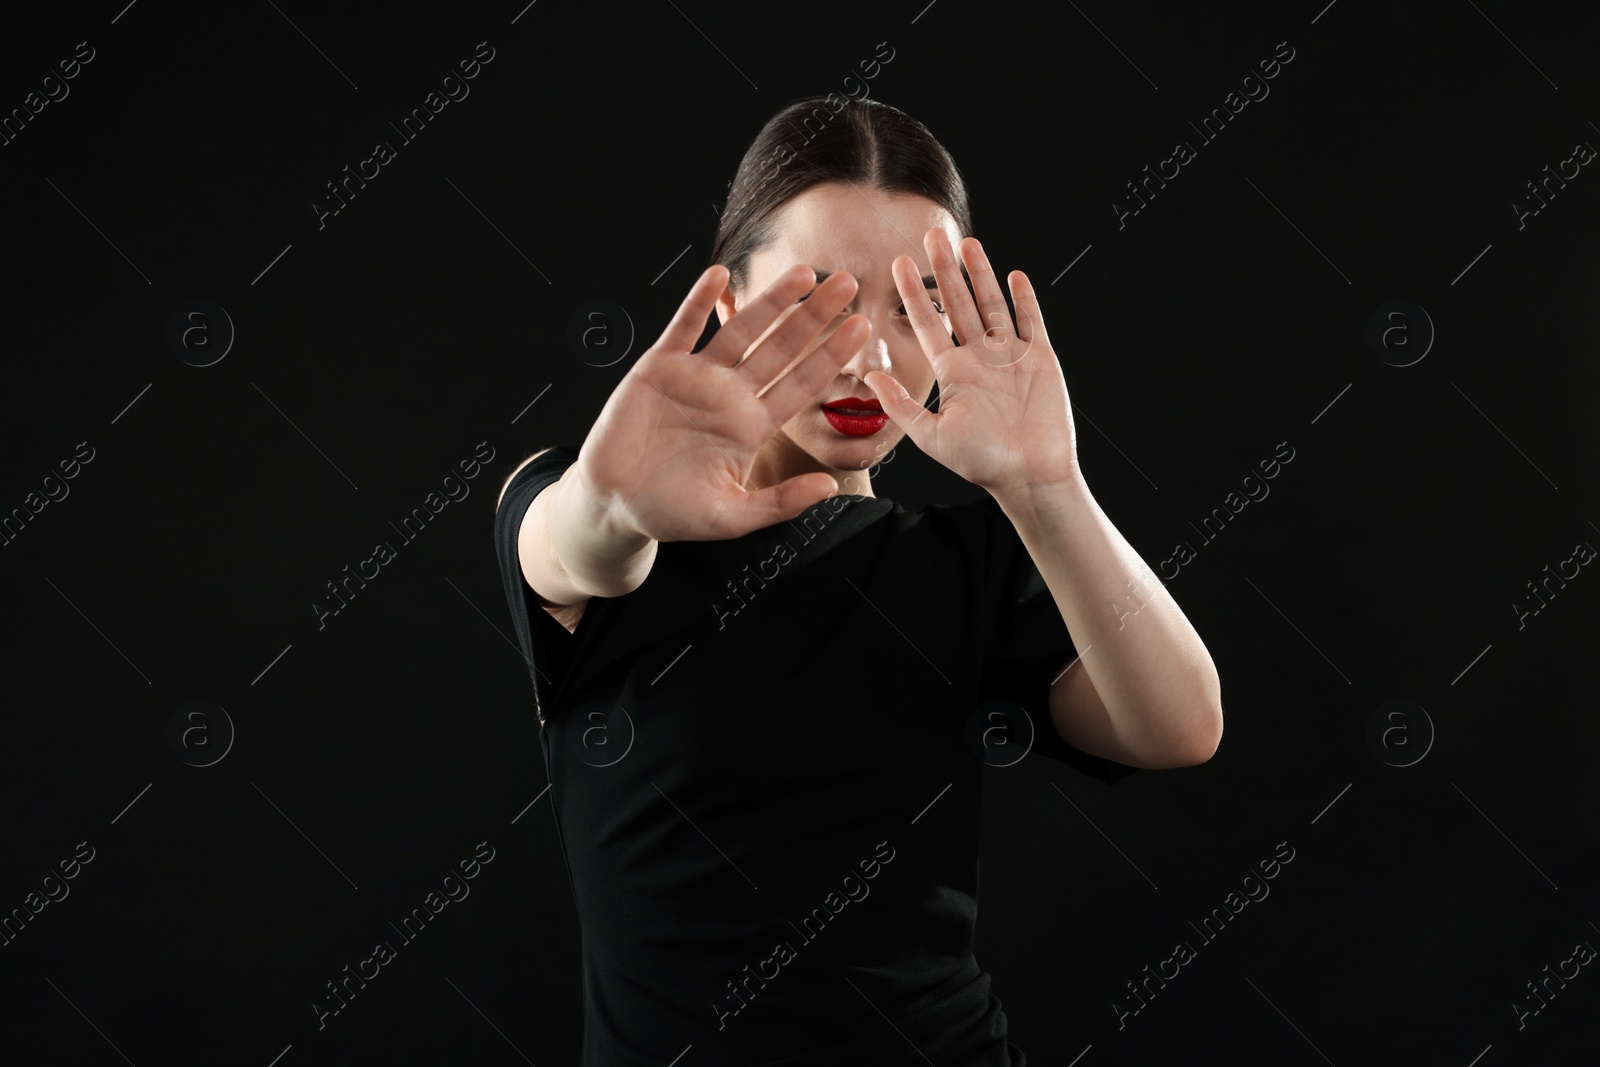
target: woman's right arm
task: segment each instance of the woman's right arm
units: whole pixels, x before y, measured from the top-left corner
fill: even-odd
[[[543,606],[564,623],[568,614],[573,622],[591,596],[617,597],[636,589],[647,577],[656,555],[657,542],[645,536],[617,530],[602,499],[588,489],[574,467],[569,467],[559,478],[537,494],[527,510],[519,528],[518,555],[523,575]],[[543,453],[547,448],[526,460],[517,470]]]

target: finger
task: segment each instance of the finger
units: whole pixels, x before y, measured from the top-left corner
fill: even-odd
[[[949,242],[948,236],[942,228],[934,227],[925,236],[925,244],[940,292],[941,299],[960,344],[965,345],[971,344],[984,333],[985,325],[961,272],[961,264]]]
[[[866,341],[871,331],[869,320],[864,315],[854,314],[848,318],[819,346],[805,356],[756,396],[765,406],[774,423],[781,426],[808,404],[814,401],[837,377],[840,370]]]
[[[862,378],[879,400],[884,411],[898,428],[902,429],[920,449],[931,456],[935,455],[933,446],[937,433],[936,425],[941,416],[934,413],[910,396],[907,390],[893,377],[880,371],[870,371]]]
[[[983,337],[990,346],[1004,345],[1016,333],[1007,304],[991,264],[977,239],[968,237],[961,241],[961,250],[984,327]]]
[[[674,316],[653,347],[676,352],[690,352],[697,342],[716,303],[727,282],[727,268],[720,264],[712,264],[695,281]]]
[[[1036,342],[1049,348],[1050,344],[1044,324],[1037,292],[1023,271],[1017,270],[1008,275],[1008,282],[1017,311],[1017,328],[1019,338],[1030,346]]]
[[[790,478],[774,486],[746,492],[733,503],[726,517],[736,532],[722,535],[726,538],[742,536],[753,531],[795,518],[818,503],[839,493],[838,482],[831,476],[818,471]]]
[[[921,345],[924,354],[929,360],[937,375],[942,369],[943,356],[952,346],[950,330],[941,314],[937,311],[911,257],[902,254],[891,262],[891,271],[906,310],[908,319]]]
[[[859,288],[859,284],[846,272],[838,272],[822,283],[767,337],[761,340],[737,368],[758,392],[780,376],[821,331],[838,319],[839,314]]]
[[[757,297],[732,315],[720,328],[700,354],[704,358],[721,366],[731,368],[738,364],[762,335],[793,304],[794,299],[815,283],[815,274],[808,265],[796,264],[784,272]]]

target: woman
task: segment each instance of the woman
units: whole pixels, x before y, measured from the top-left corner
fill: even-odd
[[[706,268],[664,333],[619,382],[583,444],[539,451],[511,474],[496,515],[497,548],[524,656],[529,657],[553,808],[582,929],[585,1065],[1027,1064],[974,957],[981,769],[995,751],[1030,749],[1113,783],[1135,770],[1203,763],[1221,736],[1220,686],[1205,647],[1150,569],[1098,509],[1078,469],[1067,389],[1032,287],[1020,270],[1007,278],[1020,317],[1014,323],[971,225],[964,185],[949,154],[918,121],[874,100],[798,100],[770,119],[742,159]],[[870,473],[902,437],[990,495],[981,502],[907,510],[873,495]],[[691,352],[714,305],[722,326],[702,352]],[[924,406],[937,380],[938,414]]]

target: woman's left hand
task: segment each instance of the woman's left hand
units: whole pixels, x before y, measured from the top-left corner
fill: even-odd
[[[1047,337],[1035,291],[1023,271],[1013,271],[1007,279],[1021,322],[1015,327],[994,272],[976,237],[962,240],[961,253],[976,292],[975,302],[944,229],[933,227],[923,236],[943,304],[959,343],[953,345],[910,256],[897,256],[890,267],[913,327],[934,372],[939,390],[938,414],[929,411],[889,375],[874,370],[863,377],[890,419],[925,453],[960,476],[998,496],[1079,479],[1074,424],[1062,370]]]

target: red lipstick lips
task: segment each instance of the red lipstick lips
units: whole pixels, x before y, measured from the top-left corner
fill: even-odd
[[[881,411],[881,402],[875,398],[843,398],[839,400],[825,402],[822,407],[836,410],[843,409]]]
[[[846,436],[859,437],[869,436],[881,430],[888,422],[888,416],[881,412],[881,402],[875,398],[847,398],[826,402],[821,405],[823,416],[833,428]]]

